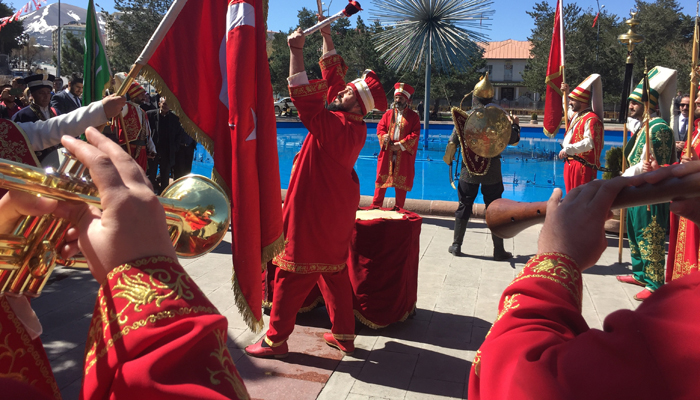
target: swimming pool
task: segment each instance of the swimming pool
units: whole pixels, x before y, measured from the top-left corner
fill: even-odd
[[[557,158],[564,132],[562,128],[556,138],[550,139],[543,134],[541,127],[523,127],[521,131],[521,141],[515,146],[509,146],[502,154],[502,171],[505,190],[502,197],[518,201],[543,201],[549,198],[553,189],[557,187],[564,189],[563,173],[564,163]],[[457,191],[452,188],[449,182],[449,168],[442,160],[444,150],[453,127],[449,124],[430,126],[428,149],[418,151],[413,189],[406,198],[415,199],[457,201]],[[278,150],[280,166],[281,187],[287,189],[294,156],[300,149],[307,132],[302,123],[278,123]],[[355,165],[360,181],[361,195],[373,196],[379,146],[376,134],[376,123],[368,123],[368,133],[366,143]],[[194,173],[210,176],[213,162],[208,154],[200,145],[195,152]],[[601,156],[604,165],[604,153],[613,146],[622,146],[622,131],[605,131],[605,145]],[[386,197],[394,197],[393,189],[388,189]],[[484,203],[480,193],[475,202]]]

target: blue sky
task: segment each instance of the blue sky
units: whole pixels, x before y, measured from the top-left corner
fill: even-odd
[[[495,0],[491,7],[495,12],[489,30],[484,31],[492,41],[499,41],[509,39],[526,40],[533,26],[532,20],[525,12],[531,10],[537,0]],[[269,29],[277,31],[286,31],[296,26],[298,10],[304,7],[313,10],[317,9],[316,0],[269,0],[270,8],[268,20]],[[604,10],[628,19],[630,9],[634,3],[632,0],[599,0],[601,6],[605,6]],[[347,4],[345,0],[323,0],[326,4],[330,4],[331,15],[338,12]],[[365,21],[370,21],[370,10],[373,5],[373,0],[359,0],[365,10],[359,13]],[[686,14],[695,15],[695,0],[678,0]],[[109,11],[114,11],[114,0],[95,0],[99,12],[100,6]],[[576,3],[583,8],[597,10],[596,0],[581,0]],[[62,0],[62,4],[71,4],[86,8],[88,0]],[[15,7],[23,6],[27,1],[5,1]],[[557,0],[548,0],[553,7]],[[355,17],[350,19],[354,22]]]

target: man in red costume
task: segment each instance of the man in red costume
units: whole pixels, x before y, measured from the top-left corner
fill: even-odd
[[[567,192],[578,186],[591,181],[596,178],[597,170],[600,166],[600,156],[604,143],[602,88],[601,77],[596,73],[587,78],[569,94],[569,129],[566,133],[559,156],[561,160],[567,160],[564,171],[565,187]],[[562,91],[568,91],[568,84],[562,83]]]
[[[146,112],[141,109],[140,105],[145,98],[146,93],[142,86],[134,81],[131,85],[128,91],[129,100],[123,110],[120,118],[116,120],[119,143],[136,161],[142,168],[144,172],[147,171],[148,158],[150,154],[156,154],[155,146],[152,140],[150,128]]]
[[[323,80],[309,81],[304,70],[303,49],[305,39],[300,28],[287,38],[291,55],[289,85],[291,98],[298,110],[300,119],[309,130],[301,150],[295,160],[283,210],[283,224],[286,241],[284,252],[272,261],[277,266],[269,328],[263,340],[244,349],[248,355],[259,357],[285,357],[288,353],[287,340],[294,328],[296,315],[308,294],[318,282],[332,323],[331,333],[324,334],[325,342],[347,354],[354,352],[354,316],[352,308],[352,291],[346,266],[355,217],[360,198],[358,177],[353,168],[366,139],[366,126],[362,117],[374,109],[384,111],[387,107],[386,96],[374,71],[366,70],[362,77],[346,85],[344,78],[347,68],[342,58],[336,54],[329,27],[322,29],[324,54],[320,61]],[[331,102],[326,107],[326,98]]]
[[[0,233],[9,233],[20,215],[40,215],[51,213],[72,222],[76,228],[67,232],[63,256],[68,257],[80,250],[86,257],[93,276],[101,284],[87,338],[81,399],[123,398],[134,399],[249,399],[248,393],[234,365],[226,345],[227,322],[203,294],[178,262],[168,232],[162,207],[152,192],[145,176],[131,159],[125,158],[120,147],[91,127],[85,134],[90,144],[65,136],[61,142],[90,170],[91,176],[101,195],[102,210],[83,204],[72,204],[12,191],[0,200]],[[4,399],[61,399],[60,393],[41,344],[31,340],[25,322],[33,313],[27,304],[16,312],[10,297],[3,295],[0,299],[0,336],[8,348],[0,351],[0,385]]]
[[[670,213],[670,231],[669,246],[665,279],[667,283],[673,280],[678,279],[690,273],[700,270],[700,262],[699,258],[700,244],[700,230],[694,222],[687,218]],[[695,101],[695,129],[688,128],[688,132],[687,136],[688,140],[692,140],[690,157],[685,155],[685,146],[686,142],[676,142],[682,144],[681,151],[681,163],[685,163],[698,160],[698,154],[700,151],[700,136],[698,133],[697,125],[700,120],[700,90]],[[681,100],[681,104],[689,100],[686,96]]]
[[[419,140],[421,126],[418,114],[409,108],[414,90],[410,85],[403,83],[395,83],[394,107],[384,114],[377,126],[377,134],[381,148],[378,158],[377,175],[375,186],[375,192],[372,205],[378,208],[382,206],[387,187],[395,187],[396,207],[403,209],[407,191],[411,191],[415,172],[415,161]]]
[[[700,326],[697,322],[697,311],[700,306],[700,274],[691,274],[661,287],[635,310],[618,310],[604,320],[604,330],[590,329],[582,315],[583,271],[595,264],[607,246],[604,227],[613,200],[624,186],[659,182],[666,179],[700,173],[700,161],[658,169],[651,173],[605,181],[597,180],[572,190],[561,202],[561,191],[556,188],[548,203],[546,219],[539,238],[537,255],[533,257],[503,293],[499,305],[498,316],[473,362],[469,380],[469,399],[568,399],[692,399],[700,392],[700,382],[694,372],[700,361],[700,348],[696,340],[700,335]],[[671,210],[696,222],[700,222],[700,199],[671,202]]]

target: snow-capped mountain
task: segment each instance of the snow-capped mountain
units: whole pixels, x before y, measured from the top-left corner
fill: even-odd
[[[58,3],[49,3],[37,10],[27,13],[20,18],[24,25],[26,33],[31,37],[35,37],[38,44],[51,47],[52,43],[51,34],[58,26]],[[87,9],[68,4],[62,3],[60,11],[61,13],[60,18],[61,26],[75,21],[84,24],[86,20]],[[103,34],[106,22],[98,10],[98,20]]]

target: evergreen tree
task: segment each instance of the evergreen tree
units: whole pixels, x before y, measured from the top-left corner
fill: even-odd
[[[106,20],[107,30],[111,32],[111,36],[108,48],[108,52],[110,56],[110,64],[115,72],[128,72],[132,65],[138,57],[174,0],[115,0],[116,13],[109,15],[103,11]]]
[[[604,12],[599,16],[600,36],[596,42],[597,29],[592,27],[595,14],[592,9],[584,10],[573,3],[564,6],[564,16],[566,43],[566,81],[571,86],[576,85],[592,73],[601,74],[604,94],[604,101],[610,109],[619,103],[624,77],[626,58],[626,47],[619,44],[617,36],[627,31],[629,27],[624,23],[629,16],[620,17]],[[689,87],[690,56],[693,27],[691,17],[683,14],[677,0],[657,0],[650,2],[636,0],[638,25],[635,31],[644,37],[644,42],[636,47],[633,54],[635,63],[634,78],[634,85],[641,80],[645,58],[649,69],[658,65],[678,70],[679,91],[687,91]],[[533,46],[530,58],[523,74],[524,82],[528,89],[544,94],[546,71],[553,24],[554,10],[547,2],[543,1],[537,4],[527,14],[534,19],[535,25],[529,38]],[[596,51],[599,57],[596,62]]]
[[[17,49],[21,47],[20,37],[24,32],[24,27],[22,21],[14,21],[6,25],[0,32],[0,54],[9,54],[13,49]],[[5,1],[0,0],[0,17],[7,17],[12,15],[15,13],[10,6],[7,5]]]
[[[77,37],[70,32],[66,32],[66,40],[62,42],[61,53],[61,72],[65,77],[74,74],[82,75],[85,50],[83,40]],[[53,57],[53,64],[57,63],[55,54]]]

